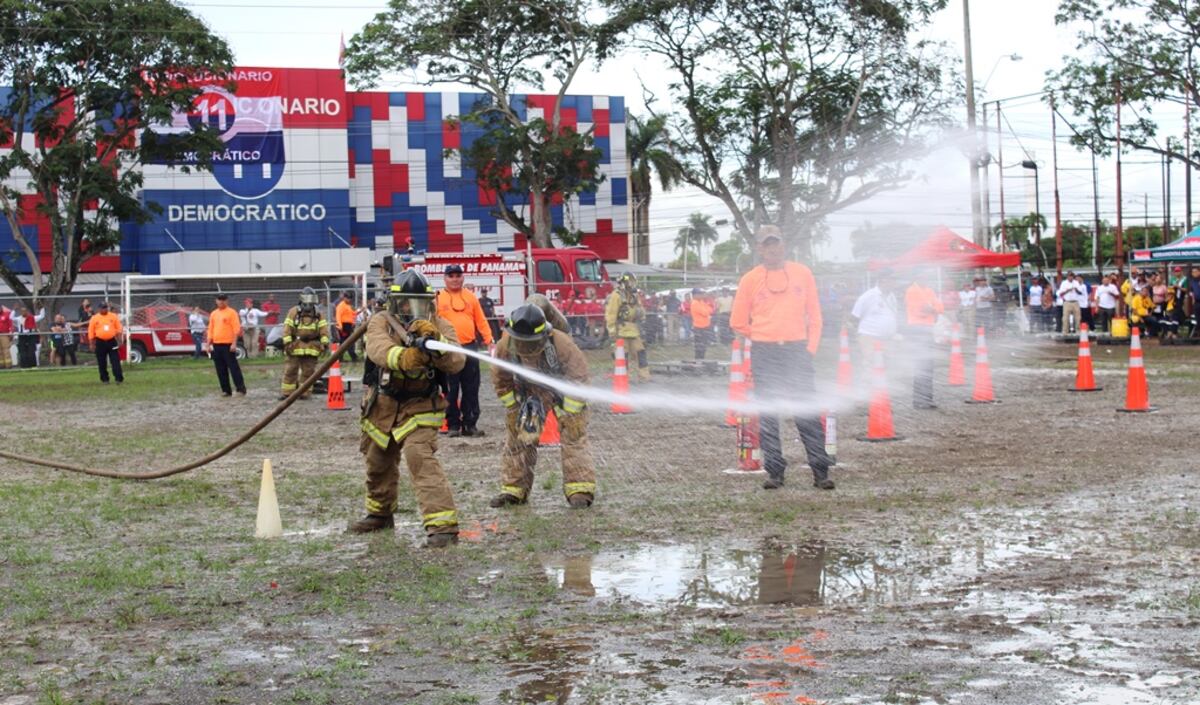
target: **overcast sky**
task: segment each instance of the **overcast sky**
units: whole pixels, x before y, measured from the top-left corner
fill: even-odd
[[[342,5],[330,0],[250,0],[246,3],[216,0],[183,3],[206,19],[214,31],[229,40],[240,65],[336,68],[341,35],[348,39],[386,5],[382,0],[350,0]],[[1054,22],[1055,3],[1051,0],[975,0],[971,7],[972,40],[978,101],[1002,99],[1040,91],[1046,71],[1059,66],[1063,55],[1074,51],[1074,29],[1057,27]],[[830,217],[831,242],[817,253],[827,259],[849,259],[848,233],[868,220],[876,224],[903,222],[923,226],[945,225],[970,238],[971,226],[968,167],[960,149],[947,145],[916,166],[917,178],[904,189],[883,195]],[[1039,97],[1006,102],[1003,138],[1007,214],[1033,211],[1032,172],[1019,168],[1022,159],[1033,159],[1042,165],[1040,182],[1041,210],[1053,226],[1050,113]],[[580,74],[573,86],[572,93],[622,95],[635,113],[645,106],[637,78],[654,87],[661,104],[666,98],[667,73],[643,57],[629,54],[605,65],[602,71]],[[690,212],[702,211],[717,219],[729,218],[722,204],[692,189],[681,189],[653,197],[651,218],[652,260],[659,263],[671,258],[674,235]],[[1162,222],[1162,169],[1152,154],[1127,156],[1123,175],[1125,224],[1141,224],[1145,207],[1152,222]],[[1066,145],[1067,127],[1059,123],[1059,179],[1064,219],[1092,221],[1092,186],[1089,156]],[[963,44],[962,0],[953,0],[924,33],[924,37],[949,42],[961,57]],[[1099,167],[1100,217],[1115,221],[1115,164],[1104,160]],[[1183,221],[1183,168],[1177,165],[1172,174],[1172,216],[1176,223]],[[996,168],[991,169],[992,222],[1000,220]],[[1182,111],[1178,116],[1158,113],[1160,124],[1182,134]],[[996,154],[995,114],[989,105],[989,150]],[[388,90],[420,88],[396,80],[380,87]],[[965,106],[959,111],[965,123]]]

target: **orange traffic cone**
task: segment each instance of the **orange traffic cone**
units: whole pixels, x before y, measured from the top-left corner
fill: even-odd
[[[559,427],[554,411],[550,410],[547,414],[539,442],[539,447],[559,447],[561,443]]]
[[[629,396],[629,384],[624,341],[621,337],[616,340],[615,357],[615,365],[613,377],[613,392],[620,396]],[[632,413],[632,408],[625,404],[614,402],[611,407],[612,414],[625,414]]]
[[[996,403],[991,377],[984,329],[981,325],[977,330],[977,340],[975,358],[975,383],[972,398],[965,403],[977,404]]]
[[[1148,396],[1148,385],[1144,365],[1144,361],[1140,338],[1140,328],[1135,326],[1132,330],[1128,368],[1128,376],[1126,400],[1126,407],[1117,410],[1121,412],[1138,413],[1157,411],[1156,407],[1150,406]]]
[[[952,328],[950,358],[949,362],[948,385],[953,386],[965,386],[966,382],[964,362],[962,353],[961,342],[961,324],[955,323]]]
[[[743,365],[742,342],[740,338],[735,338],[732,348],[730,367],[730,377],[728,391],[728,398],[731,403],[746,401],[745,377]],[[737,415],[731,407],[726,413],[725,422],[726,426],[734,427],[738,424]]]
[[[336,359],[328,373],[327,394],[327,409],[334,410],[344,410],[348,408],[345,402],[343,383],[340,368],[340,362]],[[337,343],[331,345],[331,352],[336,355],[337,351]]]
[[[1092,358],[1088,333],[1088,327],[1087,323],[1080,323],[1080,336],[1075,387],[1069,390],[1075,392],[1092,392],[1102,390],[1095,383]]]
[[[857,439],[861,441],[880,442],[903,440],[900,436],[896,435],[894,430],[892,410],[887,385],[883,354],[882,344],[876,341],[874,350],[875,358],[872,374],[872,395],[869,408],[867,430],[867,434]]]
[[[850,354],[850,348],[848,330],[844,327],[840,330],[839,339],[839,355],[836,380],[839,391],[845,393],[853,386],[853,371]]]

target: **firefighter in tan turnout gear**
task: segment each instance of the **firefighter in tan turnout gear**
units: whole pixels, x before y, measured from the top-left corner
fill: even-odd
[[[642,340],[640,325],[646,315],[640,300],[636,278],[633,274],[626,272],[620,276],[617,286],[609,296],[605,304],[605,319],[608,336],[615,343],[618,338],[623,339],[626,354],[631,365],[636,365],[638,382],[649,382],[650,374],[646,350]]]
[[[447,405],[439,389],[439,375],[457,373],[466,363],[463,353],[435,351],[426,346],[428,341],[446,342],[457,339],[450,323],[437,317],[434,293],[424,276],[412,269],[404,271],[390,288],[386,311],[373,316],[368,325],[365,350],[369,368],[363,372],[369,391],[363,403],[361,451],[366,455],[366,516],[350,526],[351,532],[364,533],[393,527],[397,500],[398,469],[401,453],[411,477],[429,547],[441,547],[458,541],[458,518],[450,486],[436,456],[437,439]]]
[[[305,287],[300,294],[298,305],[290,308],[285,317],[282,340],[285,359],[280,399],[285,399],[297,389],[299,381],[308,379],[315,371],[317,360],[330,347],[329,326],[324,316],[318,312],[318,296],[311,287]],[[311,396],[311,389],[300,397],[306,399]]]
[[[501,493],[489,503],[493,507],[526,503],[533,484],[538,445],[547,413],[553,409],[561,427],[563,488],[567,501],[572,508],[586,508],[592,504],[595,493],[595,473],[587,442],[587,408],[583,401],[559,394],[556,390],[537,385],[498,366],[492,366],[492,380],[497,394],[506,408],[507,440],[501,463]],[[527,302],[514,310],[507,319],[502,336],[496,347],[495,357],[582,385],[588,384],[589,374],[586,358],[567,333],[553,328],[540,306]]]

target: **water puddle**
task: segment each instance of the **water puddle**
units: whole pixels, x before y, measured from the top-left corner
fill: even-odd
[[[888,546],[870,552],[818,543],[785,545],[770,539],[758,547],[696,544],[646,545],[623,551],[604,551],[594,554],[550,558],[543,562],[548,576],[562,589],[581,596],[629,600],[652,607],[686,607],[712,609],[754,605],[823,606],[850,605],[881,605],[905,602],[943,592],[1002,564],[1030,555],[1059,556],[1058,547],[1038,543],[1021,530],[1008,534],[994,531],[989,538],[948,545],[931,542],[927,545]]]

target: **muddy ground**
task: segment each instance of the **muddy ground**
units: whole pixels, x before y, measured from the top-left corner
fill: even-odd
[[[396,533],[364,538],[341,533],[363,506],[355,412],[326,411],[318,400],[288,412],[245,449],[182,478],[139,484],[91,479],[0,461],[0,704],[68,703],[1200,703],[1200,439],[1200,348],[1147,349],[1153,414],[1121,415],[1127,348],[1097,348],[1101,393],[1072,395],[1073,351],[1070,346],[992,341],[998,405],[965,406],[970,389],[938,387],[939,410],[914,413],[901,387],[894,394],[897,428],[908,440],[883,446],[851,440],[865,428],[863,411],[842,414],[836,492],[819,492],[806,480],[800,444],[789,438],[789,484],[778,493],[760,490],[761,476],[734,475],[733,433],[716,418],[660,413],[594,414],[591,441],[601,482],[597,504],[588,511],[568,511],[559,490],[558,451],[545,451],[531,504],[505,511],[490,509],[500,444],[499,405],[485,392],[484,439],[443,439],[441,449],[464,519],[463,543],[442,553],[422,549],[414,501],[404,481]],[[199,363],[153,362],[131,372],[125,386],[99,387],[91,370],[0,374],[0,417],[6,447],[76,462],[145,470],[202,455],[246,428],[274,404],[278,365],[267,360],[247,367],[252,392],[246,399],[220,400],[210,369]],[[286,534],[280,541],[252,538],[262,457],[273,460]],[[722,378],[663,377],[650,388],[723,395]]]

